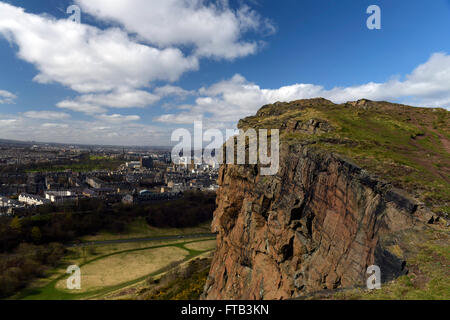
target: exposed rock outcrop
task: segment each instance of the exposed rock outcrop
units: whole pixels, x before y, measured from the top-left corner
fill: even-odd
[[[326,289],[347,288],[366,284],[368,266],[377,265],[381,268],[383,282],[389,281],[407,272],[404,260],[389,250],[395,243],[395,234],[405,230],[425,228],[423,221],[431,216],[425,207],[403,192],[376,178],[356,165],[334,153],[325,151],[310,144],[300,142],[296,144],[282,144],[280,152],[280,170],[276,176],[259,176],[258,166],[228,165],[222,166],[219,177],[220,188],[218,192],[217,206],[212,227],[218,234],[217,246],[204,294],[204,299],[289,299]],[[312,134],[319,130],[327,133],[334,128],[326,122],[314,119],[305,123],[289,122],[286,130],[305,130]],[[259,113],[267,112],[267,108],[263,108]]]

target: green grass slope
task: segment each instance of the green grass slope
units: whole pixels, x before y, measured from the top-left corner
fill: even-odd
[[[261,108],[257,115],[240,121],[239,128],[245,129],[250,128],[280,129],[282,142],[295,144],[299,141],[313,143],[319,148],[335,152],[357,164],[363,168],[398,187],[407,191],[412,195],[423,202],[436,213],[446,214],[450,213],[449,201],[450,197],[450,112],[444,109],[420,108],[384,102],[377,102],[362,100],[338,105],[324,99],[311,99],[268,105]],[[319,128],[313,133],[292,128],[307,127],[314,127],[315,123],[323,123],[326,130]]]

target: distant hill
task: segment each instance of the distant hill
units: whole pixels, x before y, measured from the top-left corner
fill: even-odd
[[[68,147],[72,146],[74,147],[91,149],[92,148],[111,148],[120,149],[125,147],[128,148],[133,148],[137,149],[141,148],[148,149],[150,148],[154,150],[161,150],[165,151],[167,150],[171,150],[171,147],[161,146],[146,146],[132,145],[128,146],[116,145],[118,146],[110,145],[105,145],[93,144],[95,145],[82,144],[46,142],[26,141],[15,140],[5,139],[0,139],[0,146],[4,145],[31,146],[35,145],[40,146],[45,146],[64,147]]]

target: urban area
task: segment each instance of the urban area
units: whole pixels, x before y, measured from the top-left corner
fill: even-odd
[[[34,212],[36,207],[51,204],[56,206],[85,199],[99,198],[109,205],[120,202],[127,204],[134,204],[142,202],[171,200],[180,198],[187,191],[217,191],[218,166],[214,163],[197,165],[181,159],[178,163],[172,163],[170,149],[116,148],[37,144],[27,144],[11,142],[2,142],[0,149],[0,215],[19,216]]]

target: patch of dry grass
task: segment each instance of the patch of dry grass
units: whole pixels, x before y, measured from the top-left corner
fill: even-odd
[[[120,254],[110,256],[93,262],[81,267],[81,282],[82,290],[76,293],[81,293],[119,284],[139,278],[156,271],[176,261],[182,260],[189,254],[187,251],[177,247],[166,247],[139,251],[127,252]],[[57,283],[56,288],[63,291],[66,287],[66,278]]]
[[[202,251],[211,250],[215,249],[216,245],[216,240],[207,240],[209,241],[204,241],[187,244],[185,246],[186,248],[191,250]]]

